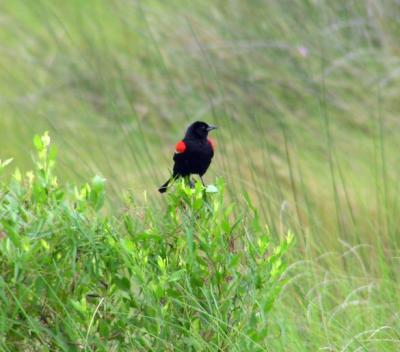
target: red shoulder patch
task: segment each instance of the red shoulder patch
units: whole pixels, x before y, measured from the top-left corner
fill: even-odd
[[[216,147],[216,146],[215,142],[209,138],[208,137],[208,142],[212,148],[214,151]]]
[[[181,141],[177,143],[175,147],[175,153],[183,153],[186,149],[186,144],[182,141]]]

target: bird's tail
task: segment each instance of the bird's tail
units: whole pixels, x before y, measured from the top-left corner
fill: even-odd
[[[161,193],[165,193],[167,190],[167,188],[169,184],[172,179],[172,177],[170,178],[157,190]]]

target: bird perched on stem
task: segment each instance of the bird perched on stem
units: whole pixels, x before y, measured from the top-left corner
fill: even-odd
[[[190,178],[190,174],[198,174],[204,186],[204,183],[202,177],[208,169],[214,154],[214,146],[212,142],[208,137],[209,132],[217,128],[217,127],[201,121],[196,121],[189,126],[183,139],[176,144],[173,158],[174,162],[173,173],[171,177],[159,188],[159,193],[165,193],[170,182],[180,177]]]

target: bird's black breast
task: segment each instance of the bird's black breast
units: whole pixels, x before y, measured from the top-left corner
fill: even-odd
[[[202,176],[207,170],[211,162],[213,155],[213,150],[211,145],[208,140],[184,139],[186,147],[185,151],[182,153],[176,153],[174,156],[175,165],[174,163],[174,174],[178,174],[184,176],[191,174],[198,174]]]

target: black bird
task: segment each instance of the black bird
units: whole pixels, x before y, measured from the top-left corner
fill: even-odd
[[[200,121],[196,121],[188,127],[184,139],[177,143],[175,149],[175,153],[173,157],[174,162],[173,173],[170,179],[158,189],[160,193],[166,192],[169,183],[179,177],[190,177],[191,174],[198,174],[200,177],[204,186],[204,183],[202,177],[208,169],[214,154],[214,147],[212,142],[208,137],[209,132],[217,128],[218,127]]]

